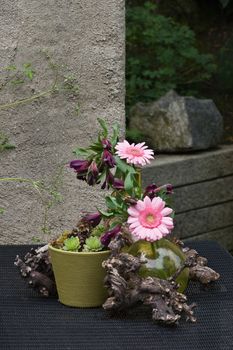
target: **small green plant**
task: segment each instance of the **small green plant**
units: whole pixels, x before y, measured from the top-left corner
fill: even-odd
[[[92,236],[86,239],[83,251],[89,252],[93,252],[100,251],[103,249],[103,245],[102,245],[99,237],[95,236]]]
[[[126,14],[126,21],[127,25],[126,36],[126,50],[127,54],[126,65],[126,103],[128,107],[139,101],[145,101],[156,100],[171,89],[175,89],[180,93],[185,95],[197,93],[197,84],[205,81],[210,78],[216,67],[212,55],[200,53],[197,47],[195,35],[193,31],[187,26],[176,23],[173,19],[158,14],[156,5],[151,2],[147,2],[140,6],[128,6]]]
[[[49,185],[47,185],[42,181],[35,180],[31,179],[19,178],[0,178],[0,182],[24,183],[29,185],[33,187],[35,191],[42,206],[43,210],[42,223],[41,230],[44,234],[49,235],[51,234],[50,226],[49,221],[49,210],[53,207],[58,203],[62,201],[62,195],[58,192],[58,188],[61,186],[63,170],[63,167],[61,167]],[[36,242],[38,242],[42,240],[38,237],[35,236],[31,239]],[[4,214],[5,210],[4,208],[0,208],[0,214]],[[44,242],[44,236],[43,239]]]
[[[63,250],[68,251],[78,251],[80,247],[80,242],[78,237],[69,237],[71,238],[67,238],[64,242]]]
[[[0,132],[0,152],[3,152],[5,150],[13,149],[16,147],[10,143],[9,140],[9,139],[4,133]]]
[[[38,92],[36,88],[30,86],[36,77],[38,79],[36,86],[41,82],[40,73],[36,71],[31,62],[21,64],[21,66],[11,65],[0,69],[1,78],[0,83],[0,93],[4,89],[11,89],[14,87],[19,89],[19,86],[24,85],[24,89],[27,88],[30,92],[29,96],[24,96],[15,100],[4,103],[0,103],[0,110],[6,110],[18,107],[18,106],[31,103],[34,101],[60,93],[68,95],[68,97],[74,98],[78,97],[79,91],[77,80],[73,75],[71,75],[65,65],[57,64],[53,59],[47,50],[41,50],[41,54],[42,54],[47,63],[47,67],[45,74],[52,77],[52,83]],[[78,112],[78,103],[75,107],[75,111]]]
[[[4,208],[0,208],[0,214],[2,214],[6,211],[5,210]]]

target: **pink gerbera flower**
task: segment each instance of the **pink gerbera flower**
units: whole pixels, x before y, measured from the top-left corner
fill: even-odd
[[[148,163],[150,163],[150,159],[154,159],[153,154],[154,156],[154,152],[146,146],[145,147],[145,142],[136,144],[137,145],[133,144],[135,143],[129,144],[129,142],[125,140],[122,142],[118,142],[115,148],[116,148],[117,152],[115,153],[122,159],[126,159],[127,163],[136,165],[137,166],[142,166]]]
[[[174,226],[173,223],[173,219],[169,216],[173,211],[171,208],[165,207],[165,203],[160,197],[156,197],[151,200],[147,195],[143,200],[139,200],[135,206],[129,207],[128,212],[129,213],[128,222],[131,232],[138,239],[150,241],[152,242],[160,239],[170,233]]]

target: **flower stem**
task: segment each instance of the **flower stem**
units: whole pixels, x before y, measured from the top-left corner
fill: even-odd
[[[142,179],[141,168],[137,168],[136,171],[136,172],[135,176],[137,181],[140,188],[142,187]]]

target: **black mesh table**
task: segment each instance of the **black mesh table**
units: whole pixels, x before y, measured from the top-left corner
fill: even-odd
[[[142,308],[135,309],[115,318],[109,318],[102,308],[84,309],[70,308],[63,305],[53,298],[47,299],[39,296],[25,284],[13,263],[16,254],[23,255],[29,250],[30,246],[0,246],[0,350],[23,350],[35,349],[51,350],[78,350],[101,349],[126,350],[130,349],[137,350],[176,350],[221,349],[219,350],[233,349],[233,258],[215,242],[204,241],[202,242],[190,242],[189,246],[195,248],[209,259],[209,266],[221,273],[221,279],[207,291],[194,284],[190,284],[188,290],[189,303],[196,301],[198,305],[195,313],[198,319],[197,324],[185,323],[184,319],[177,327],[164,327],[153,324],[150,318],[150,312]]]

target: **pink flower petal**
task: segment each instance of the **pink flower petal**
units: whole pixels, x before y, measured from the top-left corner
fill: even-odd
[[[165,216],[169,215],[174,211],[170,208],[167,207],[165,208],[161,211],[161,213],[164,217]]]
[[[131,216],[136,217],[140,216],[139,215],[139,211],[138,211],[132,206],[128,208],[128,212]]]
[[[130,216],[127,221],[129,224],[136,222],[138,222],[138,217],[134,217]]]
[[[160,224],[158,227],[158,228],[162,233],[163,234],[169,234],[169,230],[167,228],[164,224]]]
[[[165,202],[159,197],[154,197],[152,200],[152,207],[157,210],[160,211],[164,208],[165,204]]]
[[[142,200],[138,200],[138,201],[135,207],[138,211],[140,211],[144,210],[146,205],[145,204]]]

